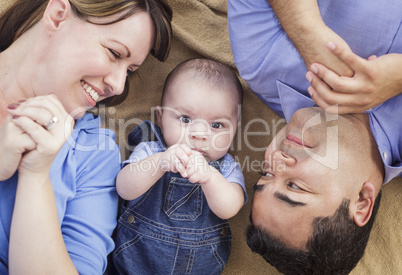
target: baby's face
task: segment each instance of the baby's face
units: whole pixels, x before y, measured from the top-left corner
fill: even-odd
[[[204,81],[178,76],[174,82],[168,88],[169,90],[164,100],[164,105],[158,113],[158,123],[162,130],[166,145],[169,147],[175,144],[186,144],[193,150],[199,151],[208,161],[218,160],[226,154],[230,146],[236,132],[238,124],[238,101],[237,92],[223,89],[214,86]]]

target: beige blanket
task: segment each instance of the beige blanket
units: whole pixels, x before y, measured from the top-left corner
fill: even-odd
[[[104,120],[106,126],[116,131],[118,142],[122,148],[122,159],[128,158],[128,150],[126,146],[127,134],[142,120],[151,118],[151,107],[159,104],[163,82],[168,72],[180,62],[190,58],[203,57],[214,59],[222,62],[235,69],[228,36],[226,0],[169,0],[174,12],[173,26],[174,30],[174,37],[172,49],[169,59],[164,64],[149,56],[144,64],[130,80],[131,88],[128,98],[119,106],[101,110],[101,114],[106,113]],[[351,274],[402,274],[402,231],[401,227],[402,213],[400,209],[402,198],[402,178],[397,178],[383,187],[383,200],[371,236],[365,255]],[[259,177],[258,171],[247,168],[247,160],[250,165],[253,160],[262,160],[264,154],[263,150],[274,136],[273,132],[255,136],[245,136],[245,128],[249,126],[248,131],[261,132],[263,125],[260,119],[266,121],[271,130],[283,126],[283,120],[261,102],[244,83],[245,91],[245,97],[242,112],[242,127],[237,135],[231,153],[239,158],[240,162],[245,165],[244,173],[249,197],[252,198],[252,187]],[[245,229],[248,223],[251,200],[242,209],[234,218],[229,220],[233,233],[233,246],[232,253],[223,274],[279,274],[276,270],[263,261],[261,257],[252,253],[247,246],[244,236]],[[6,7],[11,0],[0,0],[0,11]],[[260,149],[259,151],[252,150],[251,146]]]

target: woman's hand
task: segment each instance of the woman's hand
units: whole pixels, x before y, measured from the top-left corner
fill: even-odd
[[[351,68],[355,72],[352,77],[341,76],[321,64],[316,63],[312,64],[311,69],[306,75],[311,84],[308,90],[312,98],[321,108],[325,109],[329,112],[342,114],[349,113],[361,113],[380,104],[402,92],[402,74],[400,70],[402,66],[402,54],[387,54],[379,57],[371,56],[367,60],[360,57],[353,53],[350,48],[330,42],[328,47],[330,52],[341,60]]]
[[[27,101],[9,106],[8,113],[13,116],[12,122],[33,140],[36,145],[34,149],[24,152],[18,168],[18,182],[10,230],[9,255],[9,267],[10,273],[25,273],[30,269],[35,274],[59,273],[62,271],[66,274],[78,274],[76,271],[65,245],[59,222],[55,197],[51,180],[49,174],[51,166],[57,154],[71,133],[74,125],[74,120],[66,111],[55,95],[47,95],[28,99]]]
[[[12,122],[23,131],[17,135],[20,139],[26,134],[37,145],[33,148],[31,147],[23,155],[18,168],[20,174],[26,174],[39,175],[44,173],[47,175],[50,169],[52,163],[57,154],[71,133],[74,125],[74,119],[67,113],[62,105],[55,95],[48,95],[46,96],[41,96],[30,99],[17,105],[12,106],[8,110],[13,117]]]
[[[28,151],[35,149],[36,144],[29,135],[24,132],[20,127],[13,123],[11,115],[8,115],[3,123],[0,128],[0,181],[5,180],[11,177],[15,172],[20,164],[21,159],[23,154]]]

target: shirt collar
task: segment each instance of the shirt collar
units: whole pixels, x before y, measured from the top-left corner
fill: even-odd
[[[286,120],[288,123],[293,113],[300,109],[308,107],[312,107],[317,106],[311,98],[299,92],[282,82],[276,79],[276,83],[281,104],[283,113]]]

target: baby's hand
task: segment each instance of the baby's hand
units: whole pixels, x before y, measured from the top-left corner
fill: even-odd
[[[197,182],[201,184],[208,182],[212,178],[213,172],[218,172],[215,168],[208,164],[206,160],[202,155],[202,154],[196,151],[192,151],[192,152],[189,159],[186,171],[188,177],[190,182],[195,183]]]
[[[191,156],[192,151],[188,146],[181,144],[176,144],[167,149],[162,156],[160,166],[163,171],[170,171],[174,173],[175,173],[179,172],[183,177],[187,177],[186,168],[188,164],[189,158],[190,154]]]

